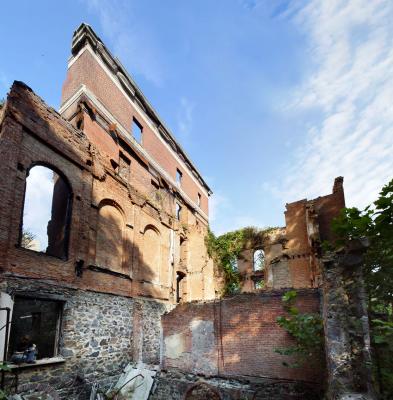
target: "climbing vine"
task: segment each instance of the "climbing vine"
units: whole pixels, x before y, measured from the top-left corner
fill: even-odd
[[[223,295],[227,295],[236,293],[240,290],[241,276],[237,268],[237,261],[241,256],[241,252],[246,248],[253,248],[261,245],[267,237],[268,233],[278,228],[267,227],[269,228],[261,229],[254,227],[248,227],[234,231],[229,232],[219,236],[215,236],[213,232],[209,230],[205,240],[206,245],[209,256],[212,257],[224,275],[225,283],[223,291]]]
[[[323,324],[322,319],[318,313],[301,313],[295,305],[297,297],[297,292],[292,290],[285,293],[282,298],[285,310],[287,315],[277,317],[277,323],[289,333],[295,339],[295,345],[285,348],[275,350],[278,354],[289,356],[295,356],[296,361],[292,363],[283,362],[284,365],[290,367],[298,367],[302,365],[308,360],[318,357],[322,354],[323,346]]]

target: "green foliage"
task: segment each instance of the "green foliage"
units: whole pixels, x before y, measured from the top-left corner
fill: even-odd
[[[344,208],[339,217],[333,221],[332,228],[337,236],[337,240],[325,247],[336,248],[348,244],[351,240],[367,238],[369,244],[365,257],[363,271],[366,289],[369,296],[368,308],[371,324],[371,337],[373,348],[375,376],[383,399],[393,398],[393,318],[392,314],[393,296],[393,179],[383,187],[377,200],[362,211],[355,208]]]
[[[296,362],[289,364],[286,362],[282,363],[286,366],[297,367],[303,365],[306,361],[320,356],[323,349],[323,324],[320,315],[315,313],[301,313],[295,305],[297,297],[297,293],[294,289],[285,293],[282,298],[287,315],[277,317],[277,323],[294,338],[296,345],[281,349],[274,349],[278,354],[289,356],[294,356]]]
[[[263,243],[268,233],[275,229],[270,227],[265,229],[259,229],[255,227],[247,227],[235,231],[229,232],[217,237],[213,232],[209,230],[205,240],[206,245],[209,256],[213,258],[219,267],[224,272],[225,284],[223,294],[226,295],[237,293],[240,288],[241,277],[237,268],[237,261],[245,247],[252,248]]]

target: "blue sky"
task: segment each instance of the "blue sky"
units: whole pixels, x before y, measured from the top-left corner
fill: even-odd
[[[335,176],[344,175],[347,205],[363,207],[374,199],[382,185],[393,177],[393,1],[296,0],[165,0],[121,0],[15,1],[2,4],[0,71],[0,97],[4,97],[14,79],[24,81],[50,105],[58,108],[69,55],[72,33],[82,21],[89,23],[114,54],[119,57],[206,178],[215,193],[211,201],[211,226],[218,233],[248,225],[265,226],[284,225],[284,203],[330,193]]]

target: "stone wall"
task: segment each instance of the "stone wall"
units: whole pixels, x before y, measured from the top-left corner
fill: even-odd
[[[2,283],[2,290],[12,295],[26,295],[52,299],[56,298],[64,302],[61,322],[59,346],[59,355],[64,358],[64,362],[45,366],[33,365],[17,370],[20,391],[29,391],[41,384],[48,385],[57,391],[62,399],[84,399],[90,391],[93,382],[98,382],[101,386],[106,388],[116,382],[124,366],[132,362],[144,362],[150,364],[159,364],[160,352],[160,317],[167,309],[164,304],[153,300],[135,299],[56,286],[45,283],[16,279],[8,279]],[[12,373],[7,373],[8,378],[12,378]]]
[[[322,378],[321,360],[313,360],[299,368],[289,368],[282,365],[283,361],[289,361],[287,357],[278,354],[275,349],[285,348],[293,344],[291,337],[276,322],[277,317],[284,314],[281,298],[284,292],[280,291],[243,294],[213,302],[181,304],[162,318],[164,342],[163,355],[163,368],[174,368],[195,374],[201,374],[209,376],[216,375],[231,377],[238,376],[252,376],[320,382]],[[311,290],[298,291],[298,300],[297,305],[302,312],[319,312],[319,291]]]
[[[365,248],[360,242],[354,241],[339,252],[326,254],[323,260],[323,294],[322,298],[328,383],[327,399],[331,400],[342,399],[374,399],[375,395],[372,382],[370,336],[367,306],[367,300],[362,273],[363,255]]]

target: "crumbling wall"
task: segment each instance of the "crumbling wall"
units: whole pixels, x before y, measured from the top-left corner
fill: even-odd
[[[371,399],[375,397],[372,385],[371,368],[371,357],[369,323],[367,308],[367,302],[362,273],[362,269],[364,246],[359,242],[354,242],[339,252],[327,254],[323,260],[323,295],[322,299],[326,357],[327,361],[328,385],[327,399],[331,400],[342,399]]]
[[[276,353],[275,349],[284,348],[293,343],[289,335],[276,322],[277,317],[284,314],[281,298],[283,294],[282,290],[252,294],[242,294],[229,298],[211,302],[182,304],[162,317],[163,333],[163,368],[174,368],[196,374],[228,376],[253,376],[300,380],[318,382],[322,381],[321,364],[317,361],[308,363],[300,368],[289,368],[282,365],[282,361],[288,361],[286,357]],[[319,296],[318,291],[312,290],[299,291],[298,298],[298,306],[301,311],[308,312],[319,312]]]
[[[149,400],[192,400],[196,399],[201,400],[211,400],[215,399],[226,400],[281,400],[285,399],[298,400],[320,400],[322,397],[321,386],[317,384],[290,381],[278,379],[246,379],[234,378],[228,379],[217,377],[204,377],[183,372],[176,370],[162,371],[157,374],[155,384],[150,395]],[[208,390],[210,397],[205,396]]]
[[[106,294],[65,288],[46,283],[10,278],[2,283],[1,289],[12,295],[25,295],[56,299],[64,303],[60,331],[59,355],[63,357],[64,361],[44,366],[32,365],[17,369],[7,375],[9,383],[13,373],[18,374],[18,390],[27,392],[42,384],[48,384],[57,391],[62,399],[87,398],[93,383],[97,381],[103,389],[116,382],[124,367],[131,362],[141,362],[159,365],[160,349],[160,316],[168,309],[164,303],[151,300],[134,299]]]

